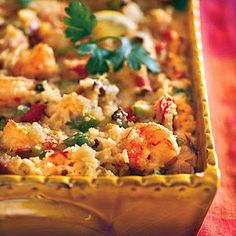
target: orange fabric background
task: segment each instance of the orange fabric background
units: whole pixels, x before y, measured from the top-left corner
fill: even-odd
[[[231,236],[236,235],[236,0],[201,0],[201,13],[202,31],[204,55],[207,86],[209,100],[212,125],[222,178],[221,179],[221,185],[211,208],[202,226],[199,236],[215,236],[222,235]]]

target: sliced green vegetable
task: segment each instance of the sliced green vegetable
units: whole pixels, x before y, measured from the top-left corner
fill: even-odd
[[[174,86],[174,94],[185,93],[186,93],[187,90],[185,89],[179,88],[175,88]]]
[[[77,133],[77,134],[64,140],[64,144],[65,143],[67,147],[73,146],[77,144],[77,145],[82,146],[84,144],[91,145],[91,144],[87,136],[82,133]]]
[[[0,130],[3,130],[7,122],[7,118],[3,116],[0,116]]]
[[[123,6],[127,5],[127,2],[123,0],[107,0],[107,5],[108,9],[113,10],[118,10]]]
[[[151,107],[147,102],[143,101],[137,101],[134,105],[134,111],[135,115],[139,118],[144,118],[148,116],[149,114],[150,116],[151,108]]]
[[[186,10],[188,2],[188,0],[171,0],[173,6],[178,10],[183,11],[181,10]]]
[[[30,107],[29,107],[25,105],[19,105],[16,110],[15,112],[15,116],[20,116],[26,113],[30,110]]]
[[[187,97],[190,102],[192,101],[192,96],[191,92],[187,89],[177,88],[174,87],[173,89],[173,93],[175,94],[184,93]]]
[[[36,146],[32,148],[32,156],[35,157],[40,157],[38,158],[43,159],[45,156],[47,152],[47,151],[41,148],[41,147]]]
[[[60,80],[59,84],[60,90],[61,93],[64,94],[68,94],[73,92],[76,91],[78,83],[78,81],[74,80]]]
[[[18,7],[23,8],[29,7],[27,6],[34,0],[16,0],[16,5],[17,3]]]
[[[98,121],[92,118],[90,120],[83,122],[78,126],[78,130],[79,130],[84,133],[88,131],[90,128],[94,128],[98,126]]]
[[[85,133],[91,128],[96,128],[98,126],[99,122],[95,119],[87,115],[88,116],[84,115],[86,116],[78,116],[74,119],[73,119],[66,124],[69,125],[72,129],[76,129],[84,133]]]
[[[186,143],[186,140],[180,137],[177,137],[176,139],[178,146],[181,146]]]

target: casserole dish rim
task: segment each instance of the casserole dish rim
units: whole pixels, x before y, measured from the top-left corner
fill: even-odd
[[[26,176],[12,175],[0,175],[0,185],[7,183],[30,183],[57,184],[64,184],[70,187],[82,182],[87,185],[97,185],[110,184],[118,186],[131,185],[144,186],[159,185],[164,187],[179,186],[190,186],[192,187],[206,184],[211,186],[214,188],[219,186],[219,177],[220,177],[216,152],[214,149],[214,143],[211,129],[206,88],[204,77],[204,73],[202,49],[200,27],[200,4],[199,0],[191,0],[189,3],[189,13],[192,15],[190,35],[193,37],[191,41],[195,58],[196,68],[195,68],[198,78],[198,89],[200,93],[201,106],[204,122],[201,130],[204,134],[206,139],[203,148],[205,148],[207,152],[206,157],[206,167],[204,171],[192,174],[155,175],[139,176],[130,176],[118,177],[112,176],[102,177],[76,176],[71,177],[58,175],[59,176],[46,176],[30,175]]]

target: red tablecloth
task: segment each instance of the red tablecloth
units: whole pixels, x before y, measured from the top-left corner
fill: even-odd
[[[219,164],[222,176],[221,181],[221,186],[199,233],[199,236],[217,236],[221,235],[230,236],[236,235],[236,0],[201,0],[201,15],[205,66],[208,94],[209,98],[213,132],[215,139],[216,149],[218,154]]]

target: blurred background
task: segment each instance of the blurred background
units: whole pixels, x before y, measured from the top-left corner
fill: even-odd
[[[200,0],[201,4],[201,16],[205,69],[212,124],[213,131],[222,177],[220,189],[206,218],[199,234],[200,236],[207,235],[211,236],[222,235],[228,235],[226,236],[236,235],[236,0]]]

